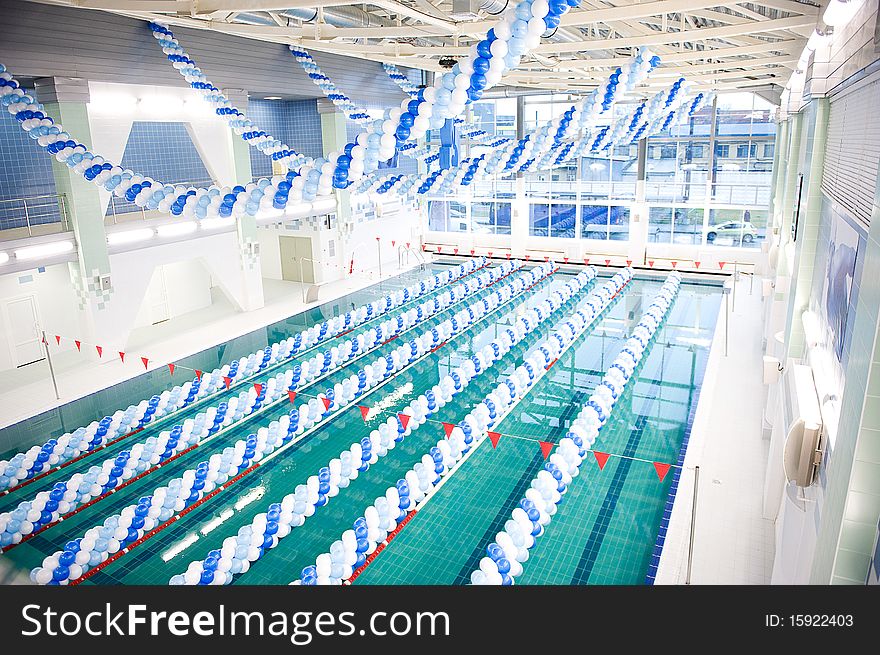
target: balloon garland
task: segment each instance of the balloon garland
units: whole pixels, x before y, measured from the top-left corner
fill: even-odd
[[[371,116],[366,109],[359,107],[334,84],[323,72],[309,53],[298,46],[290,45],[289,50],[293,57],[301,66],[308,76],[324,93],[333,104],[343,112],[347,119],[359,124],[363,124],[372,120]]]
[[[523,564],[557,511],[558,507],[602,428],[606,423],[643,357],[649,351],[652,341],[677,295],[681,277],[679,273],[673,272],[668,277],[623,348],[574,421],[570,430],[549,457],[543,468],[531,482],[531,486],[493,542],[489,544],[477,570],[471,573],[471,584],[512,585],[516,577],[523,573]]]
[[[499,144],[493,149],[477,158],[464,160],[455,168],[429,173],[421,177],[405,176],[392,183],[400,194],[405,194],[415,187],[417,194],[434,193],[442,196],[451,193],[454,185],[469,185],[474,179],[490,174],[537,168],[537,162],[550,165],[561,157],[557,150],[564,150],[563,157],[574,151],[572,146],[564,145],[564,141],[579,133],[595,122],[601,114],[608,110],[617,97],[632,90],[648,76],[660,63],[660,58],[642,47],[630,63],[615,70],[604,84],[560,115],[538,127],[534,132],[517,141],[509,141]],[[377,184],[381,186],[389,183],[389,178],[380,178]]]
[[[178,425],[162,432],[159,436],[134,445],[82,474],[75,474],[66,482],[56,482],[51,492],[40,491],[32,501],[22,501],[14,511],[0,513],[0,548],[17,543],[24,537],[57,520],[64,514],[121,484],[132,476],[213,435],[221,425],[239,421],[268,404],[313,381],[316,375],[324,375],[341,367],[339,351],[348,349],[350,359],[362,356],[378,347],[388,335],[426,320],[448,304],[444,298],[437,303],[429,301],[424,309],[418,308],[414,320],[408,321],[409,310],[403,311],[376,328],[372,328],[269,378],[265,385],[248,389]],[[218,390],[267,367],[272,360],[276,363],[313,351],[323,341],[366,321],[374,319],[435,289],[440,289],[486,265],[482,256],[435,275],[427,281],[396,292],[346,314],[303,331],[281,342],[208,374],[202,374],[189,383],[143,403],[142,418],[134,425],[135,406],[130,407],[123,417],[105,417],[92,433],[94,437],[89,442],[85,427],[14,457],[8,463],[0,462],[0,471],[5,470],[5,478],[15,484],[100,446],[115,438],[205,397],[209,389]],[[162,400],[175,401],[184,393],[187,402],[178,406],[174,402],[161,413]],[[467,284],[464,295],[457,302],[473,292]]]
[[[538,45],[542,34],[558,25],[561,17],[573,6],[578,6],[581,0],[532,0],[521,0],[514,9],[508,10],[480,42],[473,47],[468,57],[458,62],[449,73],[436,77],[434,86],[420,89],[415,98],[405,100],[400,107],[387,110],[385,119],[375,121],[340,153],[334,153],[335,166],[332,170],[332,186],[341,189],[360,179],[364,172],[372,172],[378,168],[378,163],[392,157],[397,148],[408,140],[421,138],[428,129],[439,129],[446,120],[461,114],[467,103],[479,100],[485,90],[497,84],[505,71],[517,67],[521,56]],[[354,161],[362,162],[363,170],[351,168]]]
[[[231,575],[219,582],[210,577],[205,581],[205,572],[228,571],[243,572],[247,570],[246,561],[250,563],[262,557],[271,546],[260,552],[247,552],[242,546],[264,544],[265,535],[275,535],[279,540],[290,534],[292,529],[303,525],[308,518],[351,484],[398,443],[426,423],[426,412],[431,405],[444,403],[445,381],[437,388],[427,391],[424,396],[412,401],[403,411],[392,415],[367,437],[355,442],[334,459],[278,502],[270,504],[265,513],[257,514],[250,525],[239,529],[237,536],[226,538],[221,551],[211,551],[204,560],[191,562],[185,573],[173,576],[169,584],[218,584],[231,581]],[[487,298],[489,313],[517,296],[518,292],[539,281],[551,273],[554,267],[549,264],[543,265],[512,280],[502,282]],[[453,394],[461,391],[468,380],[486,371],[507,349],[487,348],[463,365],[461,372],[452,373],[458,379],[457,384],[451,376],[448,383],[456,385]],[[480,318],[471,318],[465,311],[454,319],[460,327],[453,329],[453,335],[465,329]],[[426,331],[422,347],[427,348],[436,343],[430,333]],[[582,272],[576,281],[592,279],[593,274]],[[491,283],[487,273],[482,273],[486,285]]]
[[[214,108],[216,115],[224,119],[232,130],[250,145],[256,148],[262,153],[292,170],[296,169],[310,160],[261,129],[238,109],[232,105],[231,101],[209,80],[181,46],[171,31],[165,26],[150,22],[149,26],[154,37],[173,66],[179,73],[202,98]]]
[[[406,516],[415,509],[467,453],[481,444],[491,428],[502,420],[517,401],[522,398],[540,377],[536,372],[543,370],[584,332],[592,326],[615,296],[631,278],[631,270],[625,269],[587,297],[583,307],[561,322],[553,334],[529,354],[516,369],[466,415],[464,419],[422,457],[420,461],[371,505],[338,540],[331,544],[329,551],[318,556],[315,565],[306,566],[293,584],[314,585],[337,585],[350,578]],[[526,313],[514,325],[481,351],[474,359],[482,355],[484,362],[475,362],[473,367],[464,366],[444,378],[433,390],[435,407],[428,401],[422,403],[414,421],[424,420],[453,399],[480,371],[476,364],[492,366],[538,326],[552,317],[575,298],[593,278],[583,272]]]
[[[39,584],[63,584],[79,578],[91,568],[106,560],[109,556],[130,545],[156,526],[171,519],[179,512],[197,502],[207,494],[249,468],[254,463],[264,459],[274,451],[284,447],[330,415],[347,407],[359,396],[411,363],[413,359],[427,356],[429,349],[417,346],[437,337],[438,329],[432,328],[423,335],[396,349],[395,354],[379,358],[324,393],[282,416],[276,421],[217,453],[139,500],[86,532],[82,538],[68,543],[63,550],[47,557],[42,565],[31,572],[32,579]],[[455,293],[443,294],[443,303],[426,303],[424,309],[440,313],[448,303],[457,303],[464,292],[473,293],[506,274],[521,265],[517,262],[505,262],[503,265],[455,288]],[[316,366],[302,368],[303,379],[313,379],[327,370],[326,362],[321,370]],[[473,316],[481,315],[487,311],[481,298],[470,305]],[[339,359],[352,359],[351,352]],[[327,362],[329,350],[321,360]],[[74,553],[72,561],[65,552]],[[298,381],[294,373],[292,385]]]

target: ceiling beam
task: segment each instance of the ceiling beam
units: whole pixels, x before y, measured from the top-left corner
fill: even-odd
[[[724,38],[747,34],[761,33],[802,28],[811,28],[816,24],[813,17],[796,16],[787,18],[762,21],[753,21],[748,24],[741,24],[676,32],[657,32],[656,34],[618,39],[607,39],[577,43],[546,43],[538,46],[534,51],[543,54],[549,54],[561,52],[576,52],[638,46],[647,46],[675,41],[701,41]]]

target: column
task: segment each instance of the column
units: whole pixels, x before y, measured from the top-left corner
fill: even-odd
[[[241,311],[250,311],[264,306],[264,298],[256,221],[255,217],[244,214],[236,219],[236,232],[239,254],[239,264],[242,275],[242,288]],[[250,155],[250,146],[231,129],[227,130],[231,154],[233,183],[244,186],[252,181],[252,173]],[[236,89],[222,89],[223,93],[229,98],[233,105],[239,108],[242,112],[247,113],[248,97],[246,90]]]
[[[785,177],[788,164],[787,153],[790,122],[787,118],[777,124],[777,136],[775,147],[772,184],[771,189],[771,201],[769,211],[770,220],[769,227],[776,229],[781,224],[782,198],[784,187],[783,181]]]
[[[816,98],[802,111],[804,123],[802,137],[805,141],[804,175],[800,214],[798,223],[795,254],[792,263],[792,276],[785,334],[789,336],[786,345],[786,357],[801,358],[805,344],[801,315],[809,306],[822,205],[821,183],[824,164],[829,110],[829,101],[825,98]]]
[[[112,333],[108,321],[102,320],[107,310],[113,294],[109,256],[104,228],[104,219],[98,187],[53,158],[52,166],[57,192],[63,196],[65,208],[77,244],[78,260],[69,265],[70,280],[78,295],[80,307],[84,313],[86,338],[106,340],[107,335]],[[88,80],[54,77],[35,80],[35,93],[38,99],[61,126],[80,142],[88,145],[92,142],[87,107],[89,96]]]
[[[780,217],[779,234],[779,257],[776,269],[779,274],[785,276],[789,275],[791,262],[789,262],[785,246],[792,241],[790,231],[798,190],[798,177],[800,156],[803,116],[800,112],[791,116],[790,121],[788,150],[787,155],[788,166],[783,180],[783,189],[782,202],[779,208]]]
[[[322,241],[322,232],[317,230],[313,242],[313,258],[321,261],[313,264],[317,281],[328,281],[332,279],[341,279],[347,270],[345,263],[350,261],[353,251],[347,251],[348,241],[342,234],[352,235],[354,230],[350,190],[333,189],[337,205],[336,213],[339,239],[339,247],[334,258],[329,257],[329,247],[322,257],[317,257],[318,249],[324,250],[325,246]],[[342,152],[349,141],[346,116],[333,105],[331,101],[322,98],[317,100],[317,110],[321,118],[322,141],[322,152],[325,157],[334,151]],[[377,264],[380,251],[382,255],[382,261],[396,259],[396,256],[389,257],[391,245],[382,243],[377,246],[370,243],[360,249],[368,248],[376,250]],[[370,253],[367,260],[372,260],[374,254]]]
[[[521,257],[525,254],[529,232],[529,218],[530,208],[525,189],[525,173],[517,171],[515,178],[515,197],[511,205],[511,230],[510,245],[513,257]],[[525,96],[517,96],[516,133],[517,140],[521,140],[525,133]]]
[[[645,261],[649,216],[649,209],[646,202],[647,139],[643,138],[638,141],[637,148],[637,176],[634,202],[632,206],[630,224],[629,259],[635,262],[640,263]],[[609,163],[609,174],[612,167]]]

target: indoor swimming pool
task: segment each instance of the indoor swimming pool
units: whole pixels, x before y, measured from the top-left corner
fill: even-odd
[[[106,441],[104,449],[71,459],[10,486],[0,496],[0,531],[42,515],[40,527],[4,546],[3,557],[28,570],[46,566],[46,558],[63,551],[76,572],[55,581],[88,584],[160,584],[196,581],[203,562],[233,551],[229,539],[269,520],[276,527],[245,546],[247,564],[223,571],[221,579],[234,584],[286,584],[296,581],[364,514],[365,509],[432,451],[438,440],[550,338],[560,324],[579,310],[595,309],[595,317],[579,331],[524,395],[491,429],[501,435],[495,448],[486,439],[469,451],[356,574],[354,584],[466,584],[546,460],[539,443],[559,444],[661,289],[666,275],[641,271],[625,282],[619,270],[600,271],[593,280],[579,269],[478,258],[464,271],[457,263],[437,263],[405,273],[183,360],[180,364],[206,372],[370,302],[419,285],[434,274],[449,272],[453,280],[355,324],[281,359],[234,380],[131,433]],[[708,277],[683,282],[592,447],[549,524],[524,563],[517,584],[644,584],[664,536],[670,498],[684,453],[723,296],[721,282]],[[161,392],[192,374],[162,368],[1,431],[2,460]],[[493,365],[483,363],[464,387],[420,425],[409,412],[426,392],[490,347],[526,313],[568,285],[572,295],[515,340]],[[124,463],[138,445],[244,393],[257,402],[248,412],[233,414],[187,448],[170,442],[166,453],[129,472]],[[389,421],[400,426],[397,445],[379,451],[347,485],[338,484],[340,450],[364,441],[364,462],[368,462],[371,433]],[[324,466],[336,493],[317,492],[304,521],[278,531],[271,512],[292,511],[281,501],[299,486],[311,493]],[[35,510],[28,502],[107,460],[110,479],[83,496],[63,491]],[[328,355],[316,377],[300,383],[292,399],[285,389],[293,366],[326,351]],[[148,500],[177,477],[193,495],[164,505]],[[206,470],[214,472],[226,449],[242,465],[205,486]],[[294,434],[290,409],[318,406],[324,397],[329,401]],[[387,355],[394,374],[357,377],[365,365]],[[597,289],[617,280],[622,288],[597,307]],[[345,358],[343,343],[381,326]],[[97,543],[107,550],[90,561],[80,545]],[[439,326],[471,315],[449,335]],[[502,294],[502,287],[521,278],[522,291]],[[353,396],[338,391],[360,381],[362,392]],[[410,360],[397,360],[404,344],[412,344]],[[289,438],[273,437],[291,423]],[[398,417],[407,409],[412,427]],[[53,566],[38,582],[52,580]]]

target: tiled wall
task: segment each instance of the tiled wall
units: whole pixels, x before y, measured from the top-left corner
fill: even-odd
[[[248,102],[248,116],[263,129],[302,154],[315,158],[321,157],[323,153],[320,116],[317,111],[317,100],[284,101],[256,100],[252,99]],[[272,176],[272,160],[264,155],[255,148],[250,147],[252,174],[256,177]]]
[[[133,123],[120,165],[138,173],[149,176],[164,183],[204,186],[212,183],[212,178],[195,145],[184,122],[137,121]],[[112,206],[108,205],[107,214],[139,211],[136,205],[126,202],[124,198],[114,198]]]
[[[33,196],[53,195],[57,193],[49,155],[41,148],[20,128],[18,122],[5,110],[0,117],[0,230],[26,226],[25,213],[22,202],[4,202],[2,201],[28,197],[32,198],[28,203],[28,217],[31,224],[43,224],[57,222],[60,216],[58,202],[50,198],[36,200]]]

